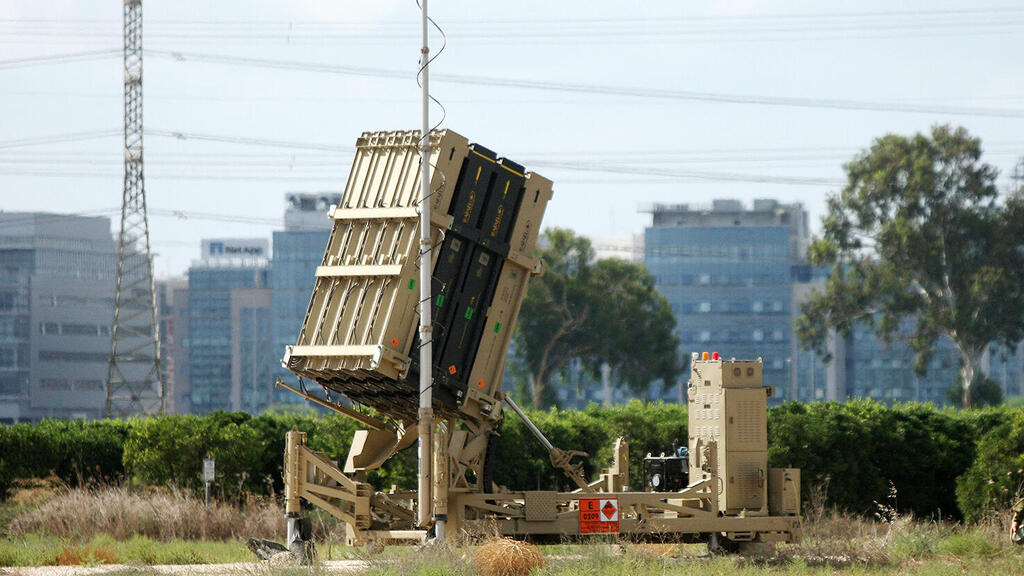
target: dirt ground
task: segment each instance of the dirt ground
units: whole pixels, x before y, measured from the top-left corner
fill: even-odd
[[[225,564],[163,565],[147,566],[119,565],[84,566],[10,567],[0,569],[0,576],[93,576],[113,573],[127,575],[135,571],[147,574],[154,573],[185,576],[254,575],[262,574],[267,564],[259,562],[244,562]],[[333,574],[354,574],[367,568],[368,564],[361,560],[336,560],[323,562],[324,573]]]

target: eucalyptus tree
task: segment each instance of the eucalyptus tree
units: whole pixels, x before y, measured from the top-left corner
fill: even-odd
[[[1020,191],[1001,196],[996,184],[997,169],[981,161],[982,143],[962,128],[935,126],[929,134],[883,136],[845,165],[847,184],[838,194],[830,195],[821,233],[809,247],[809,258],[813,264],[832,266],[823,291],[815,291],[803,305],[796,329],[801,342],[825,355],[827,333],[831,328],[846,336],[855,322],[868,323],[880,338],[890,341],[909,320],[914,327],[907,343],[916,353],[915,370],[923,372],[941,334],[947,336],[960,352],[963,407],[972,406],[971,387],[982,378],[980,364],[984,351],[993,341],[1012,346],[1024,337],[1024,197]]]

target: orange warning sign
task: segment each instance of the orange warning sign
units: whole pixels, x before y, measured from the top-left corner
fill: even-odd
[[[583,534],[604,533],[620,533],[619,510],[618,498],[580,498],[579,532]]]

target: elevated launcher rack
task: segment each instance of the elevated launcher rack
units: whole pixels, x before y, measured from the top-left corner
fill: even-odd
[[[424,539],[430,526],[417,523],[419,506],[430,506],[433,517],[446,518],[449,534],[491,531],[518,537],[560,537],[596,533],[621,533],[656,539],[734,543],[792,541],[800,537],[799,469],[767,469],[766,400],[772,389],[761,385],[761,361],[694,360],[689,387],[689,483],[673,492],[630,491],[628,444],[617,440],[612,464],[594,481],[585,480],[578,458],[586,454],[556,449],[502,391],[502,378],[510,338],[530,276],[543,273],[535,250],[541,219],[552,194],[552,182],[448,130],[430,133],[433,345],[433,408],[435,413],[431,502],[418,502],[415,491],[375,492],[365,474],[417,440],[418,372],[418,249],[419,131],[363,133],[340,204],[329,211],[334,225],[296,346],[289,346],[281,363],[294,373],[322,385],[327,396],[312,395],[303,387],[282,386],[360,421],[368,428],[357,431],[344,466],[306,446],[304,432],[288,432],[285,456],[286,510],[291,541],[303,498],[344,521],[349,545]],[[509,491],[498,485],[492,471],[505,403],[521,416],[550,454],[552,462],[578,486],[575,491]],[[332,398],[332,392],[375,410],[381,417],[370,416]]]

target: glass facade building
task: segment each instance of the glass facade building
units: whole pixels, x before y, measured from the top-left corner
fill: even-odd
[[[956,382],[960,356],[951,341],[943,337],[936,342],[934,353],[923,376],[914,372],[916,353],[905,343],[913,329],[913,322],[906,322],[888,344],[875,336],[872,328],[865,324],[856,324],[847,337],[841,340],[842,345],[841,354],[836,360],[843,362],[845,373],[845,392],[848,397],[868,398],[885,403],[913,401],[929,402],[940,405],[949,403],[947,389]]]
[[[676,317],[682,353],[688,356],[694,352],[718,352],[727,358],[764,359],[764,384],[777,387],[776,401],[788,398],[791,369],[793,269],[806,244],[806,214],[800,205],[782,205],[772,201],[756,201],[754,210],[747,210],[738,201],[718,200],[708,207],[656,206],[652,211],[654,224],[645,231],[644,260],[660,291],[666,296]]]
[[[270,295],[266,254],[266,240],[219,241],[204,241],[204,246],[216,246],[218,242],[230,247],[236,242],[246,245],[263,245],[262,253],[238,258],[221,259],[210,255],[211,248],[204,249],[204,259],[189,269],[187,298],[187,337],[183,347],[188,359],[183,380],[187,380],[188,393],[179,410],[202,414],[218,410],[262,411],[269,403],[273,383],[270,377]]]

